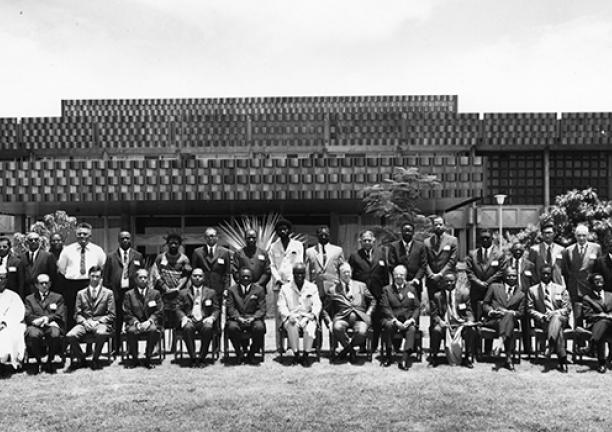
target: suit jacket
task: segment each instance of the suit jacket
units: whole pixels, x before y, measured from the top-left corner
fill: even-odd
[[[66,310],[63,295],[50,291],[42,303],[38,289],[36,292],[27,296],[24,303],[25,307],[25,321],[27,325],[32,325],[32,321],[36,319],[44,316],[48,317],[50,323],[55,322],[63,333],[65,329],[66,317]]]
[[[430,315],[432,324],[438,324],[442,321],[446,321],[446,317],[447,309],[453,305],[447,302],[447,290],[440,290],[434,294],[434,298],[430,303]],[[471,306],[470,293],[457,288],[449,295],[454,296],[455,302],[455,313],[466,321],[474,322],[474,317]]]
[[[7,270],[7,288],[19,294],[22,300],[30,293],[26,293],[24,284],[25,280],[25,269],[23,261],[18,257],[9,252],[6,266]]]
[[[476,300],[483,300],[489,285],[494,282],[500,281],[502,277],[504,265],[504,255],[497,247],[493,245],[485,261],[482,247],[475,249],[469,252],[466,258],[466,272],[470,285],[472,297]]]
[[[245,267],[249,268],[252,273],[252,279],[254,283],[264,288],[265,289],[271,278],[271,268],[270,259],[268,253],[262,249],[256,248],[254,253],[249,256],[244,248],[237,251],[234,255],[232,264],[234,281],[239,281],[238,275],[240,268]]]
[[[547,311],[545,304],[545,296],[543,284],[540,283],[529,288],[527,308],[529,316],[540,322]],[[571,304],[569,300],[568,292],[563,286],[550,282],[549,286],[550,296],[553,307],[552,311],[558,311],[559,314],[563,316],[568,317],[571,311]]]
[[[427,265],[427,252],[424,243],[415,240],[411,241],[410,250],[406,251],[403,241],[400,239],[399,241],[393,242],[389,245],[388,254],[389,265],[388,270],[390,272],[398,265],[404,265],[407,269],[407,273],[406,280],[409,281],[415,279],[421,280],[425,273]]]
[[[296,314],[303,316],[310,314],[315,315],[317,323],[321,314],[322,306],[317,285],[305,280],[301,290],[298,289],[294,281],[282,285],[278,297],[277,308],[278,312],[281,317],[281,322],[285,322],[292,314]]]
[[[384,317],[388,320],[398,319],[402,322],[412,317],[417,323],[420,315],[420,303],[416,289],[411,285],[406,283],[402,289],[398,292],[394,284],[388,285],[384,287],[381,302],[381,306]]]
[[[341,320],[346,319],[353,311],[359,316],[361,320],[369,324],[371,322],[370,318],[376,306],[376,301],[364,283],[352,279],[349,283],[349,291],[347,294],[343,283],[338,283],[332,288],[328,297],[328,304],[326,308],[330,316],[334,320]]]
[[[75,312],[75,320],[77,324],[81,324],[87,320],[91,319],[105,325],[112,330],[116,315],[115,303],[113,293],[111,290],[103,286],[98,286],[98,296],[94,299],[90,294],[90,288],[88,287],[78,291],[76,299]]]
[[[205,274],[205,285],[215,291],[220,296],[229,287],[232,261],[230,251],[222,246],[216,245],[213,257],[208,256],[207,247],[200,247],[194,250],[191,262],[192,268],[201,268]]]
[[[444,232],[440,238],[440,244],[438,248],[434,248],[434,244],[435,234],[426,239],[424,243],[426,248],[427,258],[426,274],[429,280],[436,273],[443,273],[454,270],[457,262],[457,253],[458,241],[456,237],[452,236]]]
[[[155,288],[147,288],[144,298],[136,287],[128,291],[125,295],[122,306],[123,310],[123,319],[126,326],[133,326],[139,323],[149,320],[158,328],[162,328],[163,304],[161,294]]]
[[[579,252],[579,248],[577,243],[571,245],[564,250],[562,254],[562,269],[568,291],[572,301],[575,301],[590,289],[588,278],[593,271],[597,260],[601,255],[601,248],[598,244],[591,242],[587,242],[585,252],[581,258]]]
[[[551,280],[557,284],[565,286],[565,281],[564,281],[562,268],[563,264],[563,254],[564,248],[560,245],[556,243],[553,243],[551,253],[553,272]],[[534,264],[538,283],[541,279],[541,269],[546,263],[546,254],[545,243],[543,242],[531,247],[527,258]]]
[[[281,282],[283,284],[293,281],[293,276],[292,272],[295,264],[304,262],[304,250],[301,242],[290,238],[287,249],[284,249],[280,238],[270,246],[269,254],[270,254],[273,289],[280,289],[276,287],[276,282]]]
[[[116,293],[122,290],[121,283],[123,271],[123,259],[118,247],[117,249],[108,252],[103,274],[103,285],[112,289]],[[135,287],[134,277],[137,271],[142,268],[145,268],[145,263],[142,254],[131,247],[128,252],[128,273],[129,285],[128,289],[131,289]]]
[[[586,324],[586,328],[591,328],[595,322],[606,318],[595,316],[600,313],[605,313],[612,314],[612,293],[604,290],[604,300],[600,299],[598,295],[591,291],[590,293],[584,295],[583,300],[583,314]]]
[[[519,288],[526,293],[528,292],[529,288],[539,282],[535,269],[535,265],[524,256],[519,259],[518,264],[518,280]],[[513,267],[515,264],[515,260],[512,256],[505,261],[504,270],[509,267]]]
[[[215,322],[219,321],[220,312],[219,297],[216,291],[203,285],[202,289],[201,302],[202,317],[205,318],[212,316]],[[178,301],[177,314],[179,322],[185,317],[193,318],[192,313],[195,299],[194,295],[194,291],[190,283],[189,286],[183,289],[179,292]]]
[[[239,317],[246,318],[254,318],[260,320],[264,320],[266,313],[266,290],[258,284],[252,283],[246,295],[243,295],[242,286],[238,284],[232,285],[228,291],[227,304],[227,315],[229,320],[237,321]]]
[[[508,310],[517,312],[516,313],[515,319],[521,318],[525,314],[526,306],[526,297],[525,292],[515,286],[512,297],[508,300],[505,284],[503,283],[494,283],[489,287],[483,303],[483,311],[485,316],[488,316],[491,311]]]
[[[326,293],[339,281],[338,270],[338,266],[345,261],[342,247],[340,247],[329,243],[325,245],[325,258],[320,252],[320,244],[311,247],[306,250],[305,262],[309,281],[314,283],[321,289],[322,287]]]
[[[365,283],[371,293],[378,302],[380,301],[383,287],[387,285],[389,281],[389,270],[385,257],[385,251],[381,248],[376,247],[372,249],[372,259],[368,262],[364,249],[360,249],[356,252],[350,255],[348,263],[351,265],[353,279]]]
[[[597,258],[594,267],[593,272],[600,273],[604,278],[605,285],[604,286],[604,290],[607,291],[612,292],[612,261],[609,254],[605,254]]]
[[[24,268],[24,285],[25,295],[29,295],[38,291],[35,285],[37,276],[41,274],[47,274],[52,282],[52,289],[57,291],[59,287],[56,286],[57,278],[56,279],[57,271],[56,259],[52,253],[39,249],[36,255],[34,262],[30,262],[30,251],[20,256],[20,260],[22,261]]]

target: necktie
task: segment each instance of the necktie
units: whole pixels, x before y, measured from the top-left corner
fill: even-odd
[[[122,252],[123,256],[123,266],[122,279],[128,279],[128,254],[127,250]]]
[[[324,245],[321,245],[321,252],[323,260],[324,265],[325,264],[327,260],[326,254],[325,247]]]
[[[579,253],[581,258],[585,257],[584,256],[585,250],[585,246],[580,246],[580,250]]]
[[[208,247],[208,256],[212,258],[213,256],[213,247]]]
[[[547,246],[546,261],[547,264],[551,265],[552,263],[552,257],[551,250],[551,246]]]
[[[483,256],[483,260],[485,263],[488,262],[488,253],[486,248],[484,248]]]
[[[371,262],[371,250],[369,250],[367,251],[366,252],[367,261]]]
[[[547,311],[549,310],[553,310],[552,300],[551,299],[549,286],[545,286],[544,293],[545,294],[544,299],[545,306]]]
[[[34,261],[34,252],[30,252],[30,263],[32,263],[33,265]]]
[[[247,294],[247,289],[248,287],[243,285],[242,288],[243,297],[244,296],[248,295]]]
[[[140,292],[141,295],[144,299],[146,292],[146,290],[145,289],[141,289]]]
[[[86,249],[85,251],[85,246],[82,246],[81,248],[80,263],[80,273],[81,275],[85,275],[86,273],[86,268],[85,255]]]
[[[196,287],[195,292],[195,296],[193,309],[192,314],[193,318],[197,321],[201,321],[203,317],[202,316],[202,312],[201,305],[202,301],[201,296],[201,289]]]
[[[511,299],[513,292],[513,290],[511,286],[508,286],[507,293],[507,300],[509,301]]]
[[[97,297],[97,288],[93,288],[92,291],[92,299],[95,301]]]

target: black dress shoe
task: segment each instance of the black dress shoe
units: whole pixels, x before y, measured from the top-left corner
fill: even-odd
[[[434,368],[438,366],[438,361],[437,356],[433,355],[428,358],[428,362],[429,366],[434,367]]]
[[[98,370],[102,369],[102,366],[98,359],[94,360],[92,360],[91,365],[91,369],[94,370]]]
[[[468,357],[466,357],[463,362],[463,366],[464,366],[469,369],[473,369],[474,367],[474,365],[472,359]]]
[[[568,367],[566,363],[560,363],[558,366],[559,373],[560,372],[565,374],[568,373]]]
[[[607,369],[605,364],[599,364],[598,369],[597,367],[597,372],[602,373],[600,374],[606,373],[606,371]]]
[[[505,364],[507,369],[510,371],[514,372],[515,371],[515,367],[511,359],[507,359]]]
[[[146,359],[142,362],[142,366],[147,369],[153,369],[155,366],[152,364],[150,359]]]
[[[382,366],[384,367],[388,367],[392,365],[393,364],[393,360],[392,357],[386,357],[381,363]]]

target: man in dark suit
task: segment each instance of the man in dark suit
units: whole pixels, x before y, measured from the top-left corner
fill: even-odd
[[[60,294],[50,291],[51,285],[51,278],[46,274],[42,273],[37,275],[35,285],[36,290],[25,298],[25,320],[27,325],[26,336],[26,342],[30,353],[37,361],[35,372],[39,373],[42,369],[41,359],[44,351],[43,342],[47,345],[47,358],[46,371],[53,373],[52,363],[56,353],[60,352],[61,337],[65,330],[65,311],[64,299]]]
[[[568,373],[567,362],[567,357],[563,329],[568,327],[568,322],[571,306],[568,293],[565,287],[552,282],[552,266],[544,265],[541,270],[541,282],[531,287],[528,293],[528,315],[534,319],[536,326],[542,329],[546,332],[546,342],[545,357],[549,358],[553,349],[556,351],[559,363],[559,370],[563,373]]]
[[[563,276],[563,255],[564,247],[554,242],[555,234],[555,225],[551,222],[547,222],[541,226],[542,242],[531,247],[527,258],[534,264],[538,282],[541,278],[541,270],[544,265],[550,265],[553,269],[553,276],[552,281],[559,285],[565,286],[565,282]]]
[[[605,344],[606,340],[612,337],[612,293],[604,290],[604,280],[599,274],[595,273],[592,275],[593,285],[592,283],[593,290],[583,296],[583,315],[586,325],[585,327],[592,332],[591,339],[591,344],[595,348],[598,361],[598,373],[606,373]]]
[[[350,255],[348,262],[352,269],[352,279],[365,283],[370,292],[374,298],[376,305],[372,315],[372,326],[373,330],[372,341],[372,352],[376,351],[381,332],[382,313],[380,304],[382,295],[382,291],[389,281],[389,273],[385,250],[379,247],[374,246],[376,238],[371,230],[364,230],[360,236],[360,242],[361,248],[357,251]]]
[[[162,327],[163,309],[163,305],[160,293],[149,286],[149,274],[147,270],[143,269],[137,270],[133,281],[136,285],[125,294],[122,306],[128,347],[132,362],[125,367],[131,368],[135,367],[139,364],[138,357],[138,337],[142,334],[146,335],[145,359],[142,365],[148,369],[154,368],[151,362],[152,353],[159,340]]]
[[[433,235],[425,240],[425,244],[427,255],[427,264],[426,268],[427,282],[428,298],[432,299],[435,292],[439,290],[441,281],[444,274],[448,272],[454,272],[457,261],[457,254],[458,242],[457,238],[447,233],[444,220],[440,215],[433,218]]]
[[[245,362],[243,347],[242,333],[247,332],[252,340],[246,359],[247,363],[255,365],[258,363],[255,356],[262,348],[266,329],[265,325],[266,303],[266,296],[265,289],[256,283],[252,283],[253,276],[251,270],[243,266],[238,273],[238,283],[229,288],[227,299],[227,332],[236,352],[238,363]]]
[[[465,261],[467,267],[466,272],[470,285],[470,292],[471,310],[474,314],[476,321],[480,320],[482,313],[479,306],[479,302],[483,301],[489,286],[493,283],[501,280],[503,271],[504,261],[504,255],[496,246],[492,245],[492,236],[491,232],[487,230],[483,230],[480,234],[480,247],[470,251]]]
[[[0,239],[0,273],[6,274],[7,288],[19,294],[23,301],[25,297],[25,289],[24,285],[25,277],[25,269],[22,261],[11,252],[11,241],[8,237],[2,236]]]
[[[253,229],[248,229],[245,234],[245,238],[246,246],[235,253],[233,258],[232,267],[233,276],[235,281],[239,281],[239,270],[244,267],[248,268],[251,271],[253,283],[265,289],[271,278],[270,258],[267,252],[257,246],[257,232]]]
[[[31,232],[27,234],[26,239],[28,249],[20,258],[24,266],[24,288],[26,296],[37,292],[36,286],[36,279],[39,274],[47,274],[51,279],[51,283],[55,282],[54,277],[57,273],[56,259],[52,254],[42,249],[39,234],[35,232]]]
[[[131,234],[127,231],[123,230],[118,233],[118,239],[119,247],[115,250],[108,252],[103,275],[103,285],[108,288],[112,289],[116,305],[116,310],[117,314],[115,328],[116,336],[115,340],[116,350],[120,348],[120,336],[122,329],[122,325],[124,321],[123,312],[124,297],[127,292],[135,286],[134,278],[137,271],[144,267],[144,261],[141,253],[131,248]]]
[[[593,273],[598,273],[602,275],[604,280],[604,286],[603,288],[605,291],[612,292],[612,235],[605,240],[604,245],[605,243],[606,254],[602,255],[597,258],[593,269]]]
[[[72,370],[82,367],[84,363],[84,357],[80,345],[80,340],[88,334],[95,334],[95,346],[91,366],[93,370],[102,368],[98,361],[103,346],[108,336],[112,333],[115,320],[115,303],[112,291],[102,286],[102,267],[93,265],[88,272],[90,280],[88,287],[78,291],[75,306],[75,317],[76,325],[66,334],[66,340],[70,344],[72,357],[77,360],[68,367]]]
[[[416,289],[406,281],[407,271],[403,265],[399,265],[393,269],[393,284],[384,287],[381,302],[383,314],[383,328],[386,347],[386,355],[382,364],[386,367],[390,366],[393,361],[392,351],[393,347],[393,337],[396,333],[400,333],[404,338],[404,350],[401,361],[399,364],[400,369],[407,370],[409,367],[408,362],[410,356],[415,349],[416,333],[418,329],[420,310],[420,303]]]
[[[190,365],[193,367],[203,366],[205,357],[206,358],[213,335],[220,316],[219,295],[212,289],[205,286],[204,283],[205,277],[203,268],[197,267],[192,270],[190,281],[186,287],[180,291],[178,301],[177,316],[184,335],[185,341],[190,359]],[[197,332],[201,339],[201,346],[199,357],[196,358],[195,351],[195,338]]]
[[[587,226],[581,224],[576,227],[575,232],[576,243],[567,247],[562,254],[562,266],[563,274],[574,314],[574,322],[575,326],[582,326],[582,297],[590,288],[588,280],[589,275],[593,273],[597,260],[601,255],[601,248],[598,244],[588,241],[589,230]]]
[[[191,262],[192,268],[201,268],[204,272],[206,286],[214,290],[217,294],[220,304],[222,297],[224,291],[229,288],[231,268],[231,256],[229,250],[217,244],[218,238],[218,234],[215,228],[210,227],[205,230],[205,245],[196,249],[193,253]]]
[[[447,356],[450,365],[455,365],[461,362],[462,345],[465,344],[465,357],[463,364],[468,368],[473,368],[472,353],[476,334],[474,324],[474,317],[472,312],[469,292],[456,289],[456,277],[454,273],[446,273],[443,278],[443,289],[437,292],[431,302],[431,317],[432,325],[430,331],[430,355],[429,362],[434,368],[438,363],[437,356],[442,338],[445,336]]]
[[[404,265],[407,270],[407,282],[411,285],[416,288],[420,300],[422,291],[422,279],[425,274],[427,263],[427,252],[424,244],[413,239],[415,229],[413,223],[403,223],[401,230],[401,239],[390,244],[388,252],[389,268],[389,272],[398,265]]]
[[[498,332],[501,344],[503,345],[506,356],[506,366],[509,370],[514,371],[514,367],[512,359],[515,343],[514,334],[514,330],[518,325],[519,321],[525,313],[526,303],[526,297],[524,292],[518,289],[517,282],[518,276],[516,270],[511,267],[507,267],[504,271],[503,283],[495,283],[490,286],[485,297],[483,305],[483,314],[486,320],[484,326],[492,328]],[[499,353],[499,348],[493,350]]]

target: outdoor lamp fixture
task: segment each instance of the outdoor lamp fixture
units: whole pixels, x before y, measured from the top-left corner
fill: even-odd
[[[498,235],[499,237],[498,240],[500,249],[502,246],[503,233],[502,232],[502,208],[507,195],[501,194],[499,194],[494,196],[499,207],[498,212],[499,213],[498,218],[498,223],[499,231]]]

